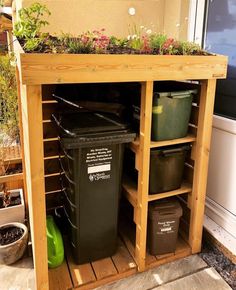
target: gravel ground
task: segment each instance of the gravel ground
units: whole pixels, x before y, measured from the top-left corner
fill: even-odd
[[[199,255],[208,265],[215,268],[216,270],[222,277],[231,287],[234,290],[236,290],[236,265],[231,262],[222,252],[215,247],[211,245],[205,241],[203,244],[202,252]]]

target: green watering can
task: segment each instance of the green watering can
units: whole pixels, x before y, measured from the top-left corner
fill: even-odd
[[[48,258],[48,266],[49,268],[53,268],[57,267],[62,264],[62,263],[64,259],[64,248],[63,243],[62,236],[59,230],[54,221],[53,216],[48,215],[46,220],[47,232],[47,238]]]

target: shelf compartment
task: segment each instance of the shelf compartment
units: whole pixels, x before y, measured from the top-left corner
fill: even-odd
[[[149,252],[147,249],[146,253],[146,269],[149,269],[166,263],[174,261],[178,259],[186,257],[190,255],[191,255],[191,248],[188,243],[184,240],[180,233],[179,233],[176,246],[176,249],[174,253],[170,253],[162,255],[158,255],[156,256],[149,254]],[[129,251],[133,258],[135,259],[135,228],[133,223],[133,225],[129,222],[125,222],[124,218],[120,222],[119,231],[121,235],[122,239]]]
[[[77,265],[73,262],[71,253],[67,242],[65,242],[65,246],[66,258],[62,265],[57,268],[49,270],[49,277],[50,289],[64,289],[72,288],[85,289],[93,289],[100,286],[110,282],[130,276],[137,272],[137,266],[130,254],[124,243],[118,238],[118,247],[116,252],[113,256],[89,263]],[[67,286],[64,288],[62,286]]]
[[[152,201],[162,199],[168,197],[179,195],[186,193],[191,193],[192,189],[192,188],[191,184],[185,181],[184,181],[179,189],[178,189],[171,191],[160,193],[152,195],[148,195],[148,201]],[[124,193],[129,202],[134,206],[132,207],[136,207],[137,203],[137,187],[136,183],[127,177],[125,177],[122,184]]]
[[[186,137],[182,138],[175,139],[171,140],[157,141],[151,141],[150,144],[150,148],[156,148],[160,147],[173,145],[187,143],[195,142],[197,137],[192,134],[188,134]],[[135,153],[137,153],[139,150],[139,138],[136,138],[130,145],[130,149]]]
[[[185,242],[181,236],[179,234],[176,246],[176,249],[174,253],[164,254],[165,255],[152,256],[155,257],[155,260],[150,261],[146,260],[146,268],[148,269],[162,265],[176,260],[182,258],[186,257],[190,255],[191,255],[191,247]]]

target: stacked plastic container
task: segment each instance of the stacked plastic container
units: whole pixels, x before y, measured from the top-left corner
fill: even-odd
[[[154,86],[152,116],[151,141],[162,141],[183,138],[187,136],[192,105],[193,95],[197,94],[197,90],[186,89],[184,83],[180,82],[157,82]],[[177,239],[179,220],[182,214],[181,206],[176,198],[167,198],[169,199],[159,200],[149,204],[149,210],[148,241],[149,247],[150,254],[156,255],[174,252]],[[183,180],[184,165],[187,153],[190,148],[189,144],[182,144],[180,145],[166,146],[155,149],[151,149],[150,158],[149,181],[149,194],[157,194],[174,190],[180,188]],[[140,107],[137,101],[133,107],[133,115],[136,128],[139,124]]]

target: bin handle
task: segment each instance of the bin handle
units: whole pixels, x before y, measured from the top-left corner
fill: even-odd
[[[64,212],[66,216],[67,220],[74,229],[78,229],[78,227],[77,227],[71,222],[68,214],[64,206],[63,205]]]
[[[183,152],[183,149],[181,148],[175,148],[177,149],[172,149],[164,150],[160,153],[165,156],[170,155],[172,155],[176,153],[180,153],[179,154]]]
[[[63,172],[65,176],[70,183],[75,184],[77,184],[75,182],[70,179],[65,170],[63,166],[60,158],[59,157],[59,162],[62,169],[62,174]]]
[[[59,160],[61,161],[62,158],[64,158],[60,153],[59,155]],[[61,166],[63,170],[64,171],[65,171],[63,166],[62,165],[62,163],[60,163]],[[68,167],[68,170],[71,174],[71,171]],[[66,154],[64,151],[66,157],[70,158],[66,155]],[[73,160],[73,159],[72,158],[72,160]]]
[[[189,150],[190,148],[190,146],[183,146],[185,147],[171,149],[163,150],[162,149],[161,154],[165,155],[163,156],[171,155],[175,153],[179,153],[179,154],[185,151],[185,150]]]
[[[70,200],[66,191],[66,189],[64,189],[63,192],[64,193],[67,200],[73,208],[77,208],[76,207]]]
[[[65,150],[65,149],[60,140],[59,138],[59,140],[60,146],[63,152],[66,157],[72,160],[74,160],[74,158],[68,154]],[[60,153],[59,156],[61,157]]]
[[[197,92],[197,90],[190,90],[186,91],[182,91],[174,92],[170,92],[170,95],[169,93],[168,98],[182,99],[183,98],[189,97],[193,94],[196,94]]]

